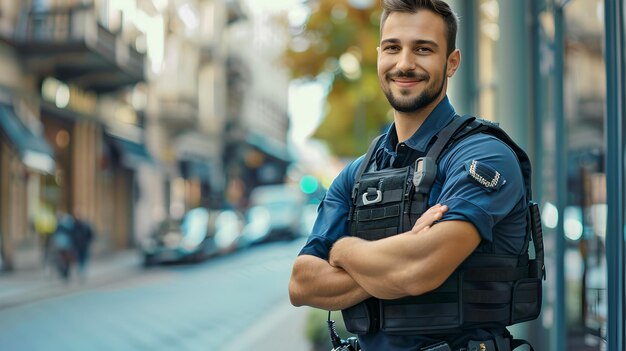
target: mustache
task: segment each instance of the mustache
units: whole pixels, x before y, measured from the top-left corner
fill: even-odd
[[[419,80],[426,80],[430,79],[430,75],[427,73],[418,73],[414,71],[397,71],[393,72],[390,72],[386,74],[386,78],[388,79],[403,78],[409,78]]]

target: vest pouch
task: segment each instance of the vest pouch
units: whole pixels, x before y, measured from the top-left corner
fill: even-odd
[[[378,300],[371,298],[341,311],[346,329],[351,333],[359,335],[360,334],[372,333],[378,330]]]
[[[368,240],[376,240],[399,234],[403,229],[402,223],[405,199],[410,167],[397,169],[389,169],[372,173],[365,173],[359,182],[355,194],[355,210],[351,228],[351,235]]]
[[[518,266],[519,262],[526,263],[527,259],[524,255],[519,256],[473,254],[463,264],[464,289],[463,295],[465,323],[476,327],[489,328],[511,325],[514,293],[518,281],[528,279],[528,266]]]
[[[510,324],[518,323],[536,319],[541,311],[542,301],[542,282],[540,278],[528,278],[519,280],[514,284],[512,292],[511,315],[511,319]]]
[[[390,334],[402,335],[418,333],[446,333],[458,331],[463,321],[460,282],[460,274],[454,273],[441,287],[422,295],[392,300],[380,300],[381,329]]]

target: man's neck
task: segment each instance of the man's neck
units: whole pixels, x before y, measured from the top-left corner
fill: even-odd
[[[417,111],[406,113],[397,111],[394,111],[394,120],[398,141],[399,143],[404,142],[410,138],[421,126],[428,117],[445,96],[443,93],[439,98],[424,108]]]

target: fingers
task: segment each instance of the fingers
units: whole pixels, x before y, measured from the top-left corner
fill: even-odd
[[[411,231],[415,233],[419,233],[425,230],[428,230],[433,223],[441,219],[443,215],[448,209],[447,205],[437,204],[428,209],[416,222],[414,226]]]
[[[437,204],[429,208],[424,212],[420,218],[426,217],[433,214],[443,212],[447,209],[447,205]]]
[[[420,223],[420,222],[430,224],[435,221],[440,219],[444,216],[443,215],[448,209],[447,205],[445,205],[437,204],[428,209],[418,220],[417,222]]]

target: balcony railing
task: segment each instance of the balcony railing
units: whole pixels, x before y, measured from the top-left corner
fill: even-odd
[[[145,80],[145,56],[123,41],[119,33],[113,33],[97,21],[93,5],[76,6],[56,8],[43,11],[27,10],[18,23],[15,34],[15,42],[25,59],[27,68],[43,75],[51,75],[84,88],[99,91],[113,90]]]

